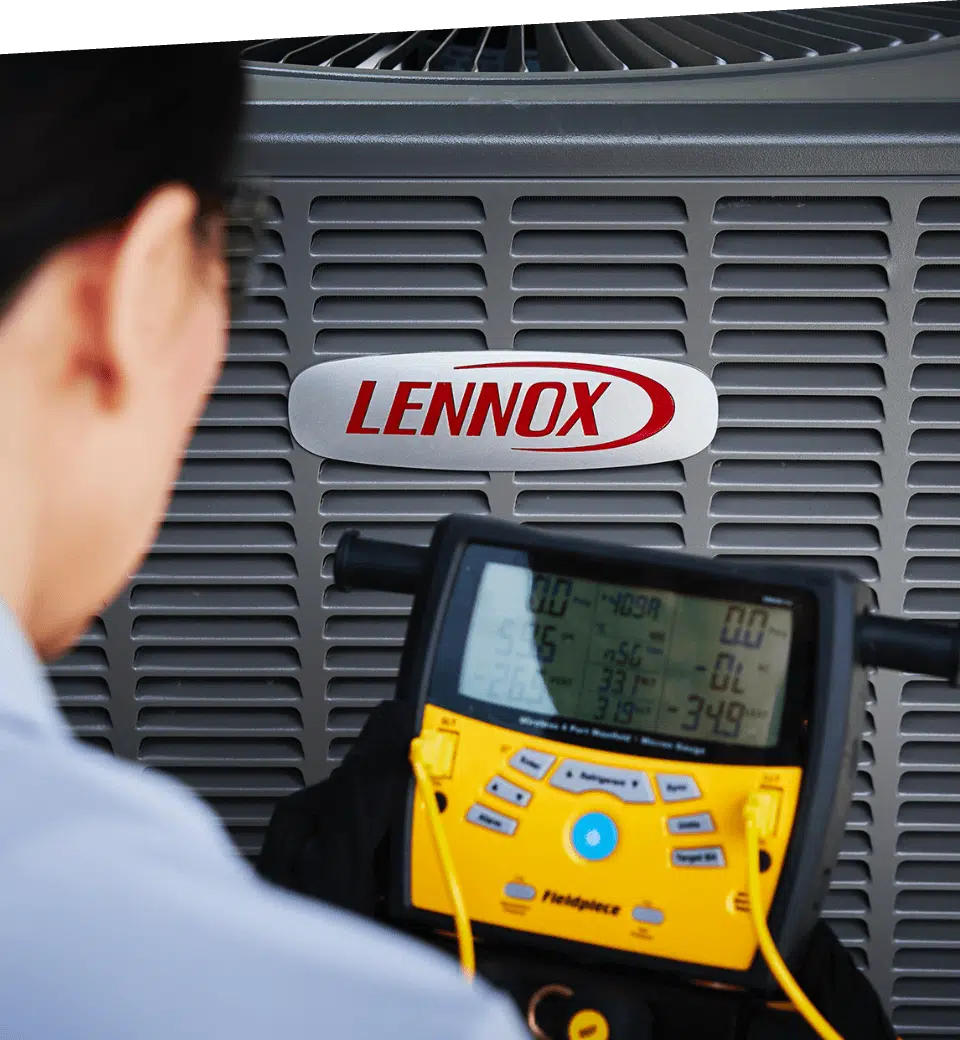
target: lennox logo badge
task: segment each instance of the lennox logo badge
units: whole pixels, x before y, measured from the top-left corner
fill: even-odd
[[[365,357],[321,363],[299,374],[290,390],[289,411],[292,434],[303,447],[319,456],[347,461],[411,468],[498,471],[604,468],[648,464],[686,458],[706,448],[716,434],[718,414],[717,394],[709,378],[690,366],[660,360],[581,354],[500,352],[436,353]]]

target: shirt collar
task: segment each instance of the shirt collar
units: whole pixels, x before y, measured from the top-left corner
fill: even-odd
[[[68,727],[58,710],[55,694],[37,655],[5,602],[0,598],[0,725],[4,728],[28,728],[45,736],[64,736]]]

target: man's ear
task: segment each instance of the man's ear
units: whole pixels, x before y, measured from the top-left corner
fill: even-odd
[[[117,365],[124,375],[130,376],[140,359],[175,342],[179,326],[187,311],[192,287],[195,283],[197,199],[193,192],[181,185],[168,185],[157,190],[144,200],[126,226],[115,256],[109,296],[109,317],[107,328]]]

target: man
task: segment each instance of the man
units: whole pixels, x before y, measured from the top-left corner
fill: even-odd
[[[515,1008],[482,982],[471,990],[448,958],[345,912],[303,900],[262,883],[236,854],[214,815],[182,787],[77,745],[62,724],[39,661],[60,655],[125,584],[154,538],[189,437],[222,365],[228,321],[221,216],[243,88],[235,48],[177,47],[0,57],[0,392],[0,916],[0,1036],[10,1040],[298,1040],[309,1037],[513,1040],[524,1033]]]

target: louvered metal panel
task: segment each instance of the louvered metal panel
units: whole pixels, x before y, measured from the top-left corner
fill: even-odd
[[[956,420],[960,389],[960,337],[951,321],[960,297],[960,183],[853,181],[641,181],[424,181],[278,181],[256,291],[258,307],[233,331],[229,363],[192,444],[157,546],[128,589],[78,651],[55,669],[59,692],[80,734],[111,743],[117,753],[181,777],[217,806],[244,852],[254,852],[276,797],[325,776],[350,746],[372,706],[392,694],[409,605],[403,597],[331,589],[332,548],[346,527],[422,545],[439,516],[457,509],[622,541],[734,557],[813,558],[852,568],[871,585],[884,612],[956,619],[960,580],[960,453]],[[657,356],[686,361],[712,376],[721,394],[721,425],[711,450],[684,462],[632,469],[520,475],[385,469],[313,458],[290,441],[284,403],[291,378],[312,364],[335,357],[463,348],[577,350]],[[878,674],[861,751],[856,795],[825,914],[892,1006],[903,1037],[960,1033],[960,846],[954,819],[960,798],[960,715],[942,685]]]
[[[955,699],[942,684],[916,680],[905,683],[901,695],[896,882],[896,911],[893,997],[898,1003],[898,1017],[904,1029],[940,1034],[957,1028],[957,995],[960,990],[960,831],[957,799],[960,794],[960,716]],[[960,340],[955,329],[960,312],[960,197],[938,196],[925,199],[919,206],[916,251],[913,362],[909,388],[910,420],[904,611],[909,616],[955,620],[960,612],[960,390]]]

